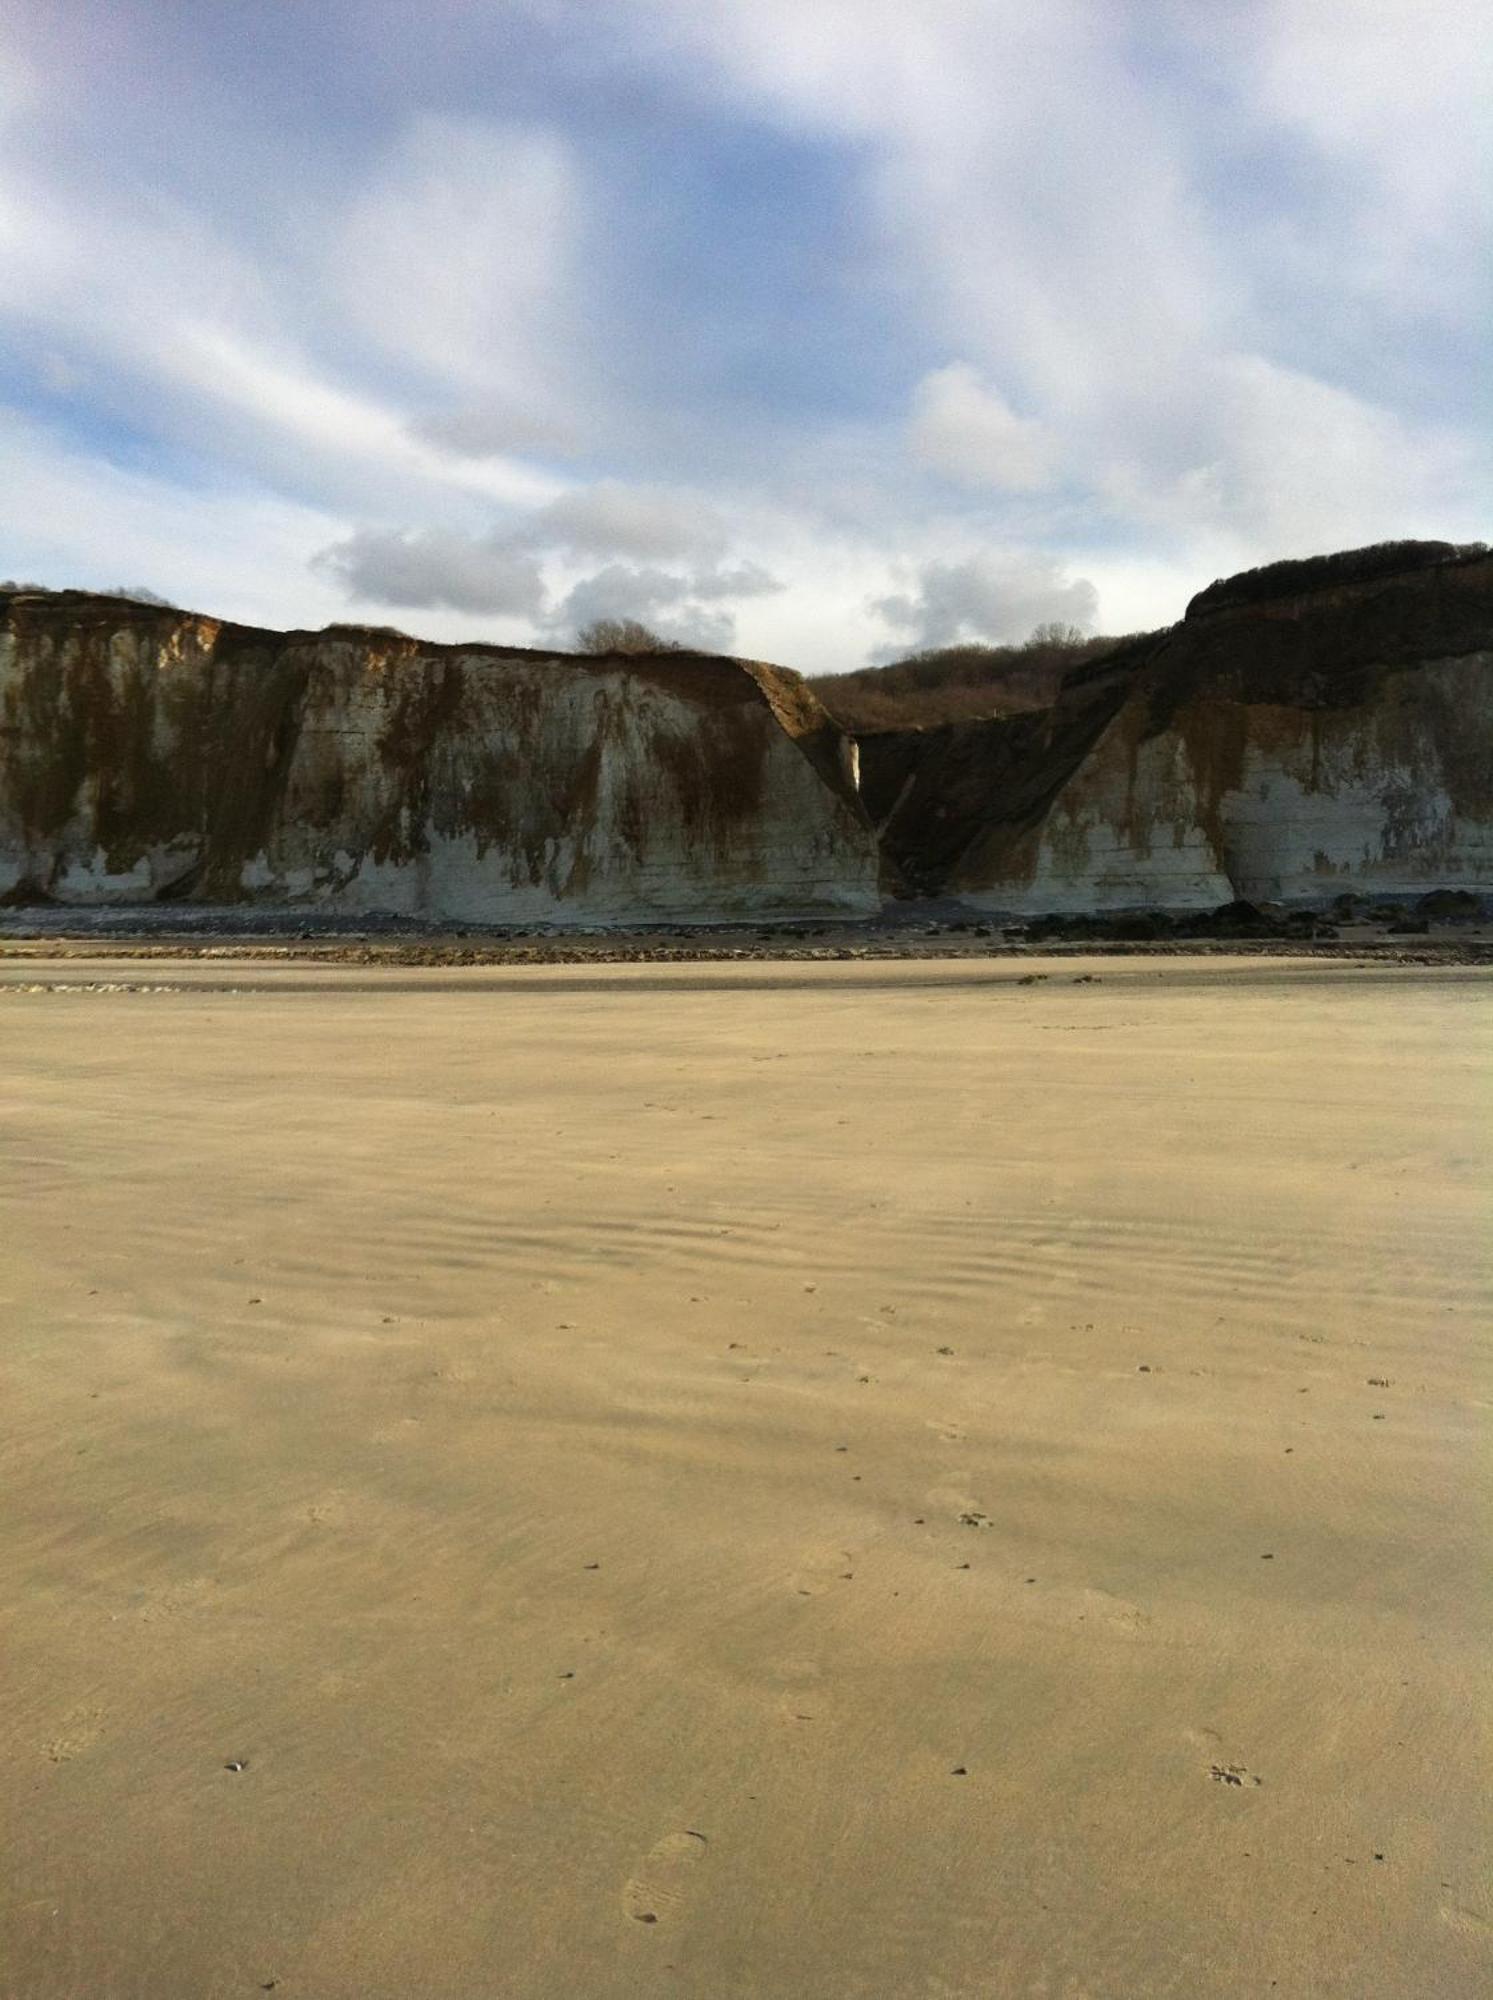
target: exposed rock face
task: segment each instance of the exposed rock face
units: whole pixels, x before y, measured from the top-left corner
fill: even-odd
[[[1069,675],[1057,704],[1042,714],[862,741],[865,799],[905,890],[956,895],[975,907],[1011,914],[1209,908],[1233,899],[1324,900],[1344,891],[1414,895],[1447,886],[1493,891],[1493,556],[1425,543],[1274,567],[1204,591],[1175,629],[1125,646]]]
[[[711,919],[762,914],[871,914],[878,906],[878,852],[850,775],[847,747],[797,675],[754,664],[683,653],[591,660],[486,646],[441,647],[359,627],[283,635],[81,592],[0,595],[0,898],[77,904],[244,900],[501,924]]]
[[[483,646],[441,647],[361,627],[282,635],[85,593],[0,592],[0,900],[74,904],[248,901],[490,924],[704,921],[772,915],[872,915],[879,905],[875,822],[893,887],[1010,915],[1207,909],[1236,900],[1322,903],[1347,890],[1405,897],[1443,889],[1493,893],[1493,557],[1440,544],[1406,544],[1256,571],[1204,590],[1173,630],[1128,643],[1070,672],[1052,708],[1007,719],[868,736],[859,744],[865,807],[854,785],[854,753],[795,674],[749,663],[676,653],[594,660]]]

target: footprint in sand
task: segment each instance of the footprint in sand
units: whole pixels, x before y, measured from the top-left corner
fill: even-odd
[[[330,1489],[305,1507],[302,1517],[305,1523],[312,1526],[333,1529],[346,1527],[355,1517],[357,1509],[349,1495],[341,1489]]]
[[[59,1733],[41,1746],[45,1756],[53,1763],[66,1763],[89,1750],[102,1734],[104,1711],[101,1707],[84,1705],[72,1710],[62,1718]]]
[[[1438,1916],[1441,1922],[1460,1935],[1480,1942],[1493,1938],[1493,1920],[1464,1906],[1444,1903],[1438,1907]]]
[[[624,1916],[644,1925],[665,1923],[678,1913],[687,1892],[691,1875],[709,1847],[706,1835],[690,1828],[664,1835],[646,1855],[636,1875],[628,1879],[622,1890],[621,1903]]]
[[[800,1565],[788,1578],[789,1590],[800,1597],[817,1597],[825,1594],[840,1584],[853,1579],[854,1559],[850,1551],[823,1546],[803,1552]]]
[[[183,1580],[140,1593],[134,1606],[134,1613],[140,1622],[148,1624],[189,1616],[209,1609],[217,1585],[212,1577],[203,1575]]]
[[[965,1430],[956,1420],[928,1419],[925,1426],[933,1431],[946,1443],[961,1443],[965,1441],[966,1435]]]
[[[1207,1763],[1208,1774],[1213,1781],[1227,1787],[1243,1789],[1262,1786],[1265,1781],[1242,1763],[1221,1761],[1224,1753],[1220,1752]],[[1180,1733],[1183,1740],[1195,1749],[1203,1752],[1216,1751],[1224,1741],[1222,1733],[1209,1727],[1184,1728]]]
[[[778,1716],[784,1721],[798,1723],[824,1720],[830,1705],[820,1686],[822,1669],[817,1661],[804,1657],[791,1657],[778,1662],[772,1670],[772,1678],[786,1687],[777,1704]]]
[[[821,1677],[822,1667],[818,1660],[808,1655],[790,1655],[774,1663],[770,1670],[772,1678],[791,1687],[799,1687],[816,1682]]]
[[[442,1382],[454,1386],[464,1385],[476,1379],[477,1371],[466,1362],[459,1360],[444,1360],[426,1369],[422,1369],[416,1379]]]
[[[1223,1739],[1221,1732],[1209,1727],[1185,1728],[1181,1733],[1184,1740],[1196,1748],[1208,1748],[1221,1743]]]
[[[1101,1589],[1085,1588],[1077,1594],[1078,1613],[1086,1621],[1102,1623],[1120,1632],[1136,1634],[1152,1623],[1150,1614],[1132,1602]]]

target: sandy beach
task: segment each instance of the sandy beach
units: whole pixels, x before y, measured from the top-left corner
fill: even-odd
[[[0,1561],[0,1992],[9,2000],[488,2000],[1160,2000],[1472,2000],[1493,1982],[1488,1826],[1490,970],[1192,958],[795,965],[398,968],[29,957],[1,960]]]

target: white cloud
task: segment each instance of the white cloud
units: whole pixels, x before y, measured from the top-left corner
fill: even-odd
[[[1260,113],[1289,124],[1354,178],[1361,208],[1381,239],[1385,273],[1399,259],[1417,260],[1423,248],[1433,248],[1448,274],[1460,263],[1478,292],[1486,282],[1468,236],[1487,233],[1493,214],[1493,44],[1485,6],[1462,0],[1361,0],[1347,13],[1341,0],[1267,0],[1258,10],[1252,60]]]
[[[40,79],[35,65],[24,57],[8,23],[0,22],[0,131],[35,100],[41,86]]]
[[[501,537],[477,537],[442,528],[405,532],[363,528],[316,554],[314,565],[320,572],[336,579],[355,600],[400,607],[449,609],[477,614],[538,616],[546,600],[543,577],[535,557],[509,547]]]
[[[799,132],[850,141],[904,301],[925,336],[964,359],[921,379],[909,440],[927,464],[990,493],[1032,493],[1062,465],[1076,509],[1058,529],[1080,547],[1099,523],[1134,538],[1141,567],[1233,546],[1242,565],[1291,547],[1334,547],[1383,531],[1474,532],[1489,482],[1472,446],[1468,381],[1437,379],[1421,400],[1463,412],[1460,420],[1395,406],[1359,376],[1402,341],[1411,355],[1419,328],[1437,322],[1466,350],[1485,282],[1493,49],[1481,8],[1453,0],[1432,19],[1418,0],[1363,0],[1347,25],[1342,0],[1244,0],[1214,11],[1167,3],[1139,10],[1101,0],[819,0],[730,0],[706,10],[676,0],[636,0],[689,49],[709,89]]]
[[[345,472],[361,464],[396,489],[401,481],[409,485],[451,489],[516,506],[549,498],[561,484],[554,476],[486,453],[479,462],[454,461],[412,433],[393,410],[318,378],[294,357],[260,351],[220,327],[188,320],[176,324],[172,355],[177,386],[191,385],[204,397],[219,398],[248,420],[292,442],[305,453],[321,453]]]
[[[634,485],[608,478],[563,494],[528,519],[521,532],[526,541],[580,555],[618,555],[646,560],[667,559],[721,553],[726,545],[726,528],[718,512],[699,497],[648,485]]]
[[[577,449],[578,441],[573,427],[560,419],[543,417],[512,402],[490,396],[486,401],[411,417],[406,428],[415,440],[461,457],[483,459],[533,452],[547,456],[567,457]]]
[[[328,301],[366,344],[422,377],[479,397],[500,398],[552,422],[557,376],[562,374],[580,192],[571,155],[554,129],[422,113],[409,119],[375,172],[345,207],[332,206],[324,223]]]
[[[781,583],[756,563],[742,563],[732,569],[710,568],[676,571],[649,565],[611,563],[574,583],[544,622],[548,629],[568,639],[597,619],[634,619],[665,637],[706,651],[731,652],[736,640],[736,613],[725,606],[779,592]]]
[[[251,478],[269,478],[322,499],[440,504],[440,496],[533,507],[562,493],[567,482],[514,456],[464,451],[417,424],[386,394],[345,380],[350,329],[382,328],[389,343],[457,393],[499,394],[476,365],[484,324],[492,334],[488,375],[505,373],[496,311],[487,323],[473,298],[445,346],[420,338],[422,320],[452,302],[450,291],[409,304],[411,291],[432,277],[394,223],[414,234],[414,223],[396,213],[383,259],[373,257],[374,214],[364,202],[352,237],[364,235],[371,266],[358,312],[335,268],[329,277],[314,261],[324,246],[313,237],[306,264],[277,269],[248,255],[205,215],[179,201],[101,186],[81,195],[17,166],[0,192],[0,215],[9,219],[5,292],[0,310],[24,327],[49,381],[88,380],[93,408],[130,424],[145,410],[156,433],[180,447],[207,450]],[[510,329],[537,312],[538,271],[504,304]],[[536,169],[529,176],[525,214],[537,207],[547,177]],[[474,172],[480,149],[467,131],[460,164]],[[379,318],[372,290],[375,270],[387,285]],[[396,251],[412,266],[396,285],[392,261]],[[485,270],[482,282],[500,292],[502,273]],[[427,262],[443,255],[435,238],[424,247]],[[494,162],[508,156],[495,136]]]
[[[572,587],[549,621],[553,630],[572,636],[599,619],[634,619],[657,631],[660,636],[706,651],[729,652],[735,639],[735,621],[730,612],[696,601],[689,577],[653,568],[611,564]]]
[[[1112,509],[1133,523],[1164,527],[1175,535],[1231,550],[1234,565],[1409,535],[1440,534],[1463,540],[1480,531],[1479,490],[1487,470],[1465,438],[1446,429],[1408,424],[1395,414],[1341,388],[1250,355],[1225,355],[1212,364],[1190,391],[1188,436],[1198,454],[1165,482],[1143,462],[1112,461],[1102,472]]]
[[[725,539],[721,529],[674,496],[610,483],[577,492],[573,504],[540,508],[516,524],[477,534],[445,528],[398,530],[366,525],[315,554],[313,568],[335,581],[356,601],[417,610],[442,610],[527,619],[541,632],[569,635],[597,618],[631,618],[657,625],[663,634],[710,650],[730,647],[735,618],[725,605],[778,591],[782,585],[761,564],[744,560],[730,567],[704,560],[674,570],[645,562],[611,561],[589,575],[574,576],[574,559],[598,554],[679,557],[707,552]],[[543,563],[568,570],[553,606]]]
[[[755,562],[744,561],[731,568],[706,569],[695,572],[690,579],[691,595],[705,600],[726,599],[736,600],[779,593],[784,587],[780,579]]]
[[[751,519],[751,540],[761,571],[775,587],[755,589],[731,599],[737,627],[732,649],[742,655],[781,663],[809,673],[859,667],[886,638],[886,624],[871,608],[872,599],[886,592],[895,565],[881,538],[847,533],[809,514],[783,511],[771,520],[760,514]],[[903,534],[901,544],[922,547],[921,538]]]
[[[1202,537],[1194,543],[1186,559],[1128,553],[1083,552],[1074,556],[1074,564],[1094,586],[1100,607],[1095,620],[1095,630],[1114,637],[1164,628],[1180,619],[1203,579],[1238,570],[1237,549],[1222,542],[1214,547]]]
[[[184,608],[270,627],[323,624],[342,615],[340,595],[308,572],[308,560],[341,526],[335,517],[270,494],[185,486],[159,477],[125,470],[68,446],[48,430],[0,407],[0,460],[4,465],[4,521],[0,525],[0,571],[54,585],[109,590],[126,574]]]
[[[872,607],[904,640],[891,651],[919,650],[975,641],[1002,643],[1024,640],[1039,623],[1060,622],[1091,628],[1098,610],[1098,595],[1090,580],[1068,578],[1057,564],[1021,551],[989,551],[961,561],[934,560],[922,566],[913,590],[879,598]]]
[[[318,14],[318,49],[347,48],[319,113],[273,90],[279,45],[223,20],[179,36],[145,0],[121,0],[107,56],[81,11],[20,6],[0,28],[0,328],[24,389],[89,449],[37,429],[0,490],[7,564],[102,583],[135,574],[174,598],[279,622],[337,615],[346,586],[401,592],[429,636],[549,632],[574,598],[725,643],[813,668],[855,665],[891,631],[1019,636],[1097,585],[1109,630],[1168,614],[1208,577],[1264,559],[1404,532],[1471,537],[1487,527],[1487,468],[1473,447],[1471,356],[1486,262],[1491,38],[1468,0],[1260,0],[811,0],[543,0],[465,13],[439,47],[394,36],[392,0]],[[800,296],[754,320],[726,279],[771,268],[775,188],[791,184],[821,226]],[[671,120],[668,186],[618,171],[640,100]]]
[[[1187,180],[1187,134],[1129,57],[1129,10],[1091,0],[921,0],[913,7],[900,0],[735,0],[704,10],[674,0],[650,0],[650,10],[713,57],[721,84],[800,130],[836,132],[854,141],[867,163],[865,193],[901,262],[925,324],[983,368],[1033,414],[1058,424],[1074,421],[1120,389],[1162,394],[1168,377],[1232,304],[1229,287]]]
[[[1221,376],[1229,453],[1226,476],[1234,485],[1224,499],[1251,543],[1272,547],[1290,543],[1305,553],[1321,546],[1325,534],[1347,542],[1368,541],[1421,528],[1464,483],[1457,444],[1413,427],[1346,390],[1250,355],[1225,362]]]
[[[1052,482],[1055,454],[1054,441],[1043,424],[1017,415],[999,393],[983,381],[978,371],[966,363],[953,363],[925,376],[915,391],[909,438],[915,454],[933,468],[966,483],[1017,493],[1041,490]]]

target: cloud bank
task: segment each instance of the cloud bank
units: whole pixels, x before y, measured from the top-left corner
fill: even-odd
[[[1208,10],[1157,0],[715,0],[529,0],[414,19],[391,0],[335,0],[320,9],[178,9],[141,0],[17,0],[0,25],[0,369],[0,570],[103,586],[126,572],[173,600],[280,624],[319,622],[352,603],[388,608],[430,635],[552,642],[592,616],[637,616],[677,636],[826,669],[953,636],[1004,639],[1053,616],[1109,631],[1177,616],[1191,589],[1230,567],[1397,534],[1485,534],[1490,491],[1483,346],[1493,228],[1493,62],[1480,8],[1396,0],[1239,0]]]
[[[922,566],[914,590],[891,594],[877,601],[873,607],[902,641],[888,651],[921,650],[977,641],[1000,643],[1022,641],[1040,624],[1063,623],[1089,631],[1097,615],[1099,599],[1093,583],[1084,578],[1069,579],[1052,563],[1017,552],[987,552],[958,563],[935,561]]]

